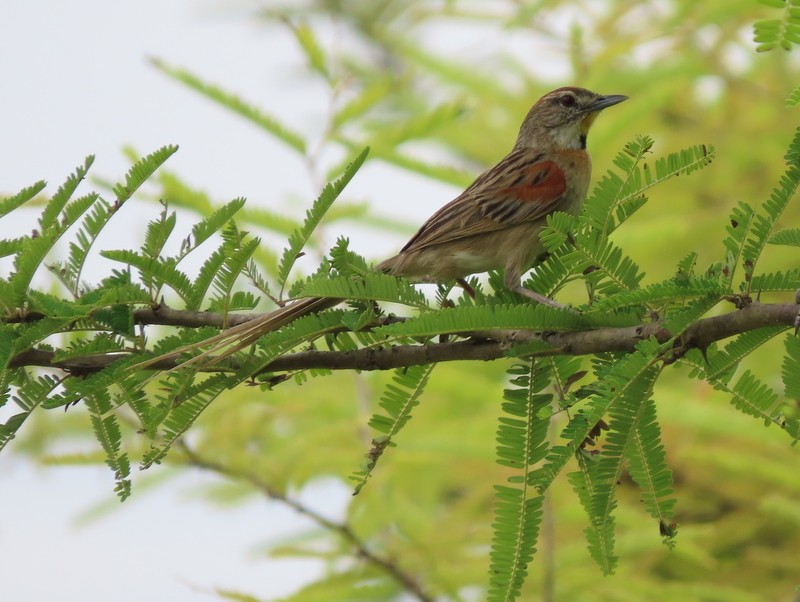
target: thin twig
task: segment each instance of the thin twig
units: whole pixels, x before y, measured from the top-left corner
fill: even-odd
[[[182,440],[177,444],[183,452],[189,465],[214,472],[231,479],[247,481],[268,498],[282,503],[296,511],[297,513],[307,517],[320,526],[339,535],[355,549],[356,555],[382,570],[409,592],[423,602],[433,602],[434,598],[423,591],[415,579],[406,573],[391,560],[372,552],[361,538],[357,536],[349,524],[334,522],[296,500],[277,490],[252,473],[240,472],[217,461],[203,458]]]

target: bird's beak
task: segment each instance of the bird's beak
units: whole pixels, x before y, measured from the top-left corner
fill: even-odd
[[[591,113],[599,111],[622,102],[628,99],[628,97],[624,95],[608,95],[600,97],[585,108],[587,113]]]

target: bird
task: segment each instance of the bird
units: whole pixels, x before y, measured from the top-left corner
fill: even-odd
[[[513,148],[503,159],[480,175],[459,195],[434,213],[396,255],[378,264],[374,269],[392,275],[405,277],[417,282],[457,282],[471,292],[465,278],[470,275],[503,268],[505,287],[538,303],[561,307],[556,301],[522,286],[521,277],[545,250],[539,237],[549,215],[557,211],[578,215],[588,190],[591,173],[591,162],[587,149],[587,134],[600,112],[627,99],[625,95],[602,95],[581,87],[561,87],[542,96],[530,109],[523,121]],[[341,303],[342,299],[314,297],[296,300],[265,315],[229,328],[214,336],[189,347],[208,349],[199,357],[211,357],[217,361],[251,345],[264,335],[310,313],[321,311]]]

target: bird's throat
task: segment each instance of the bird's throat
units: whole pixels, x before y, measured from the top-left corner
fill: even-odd
[[[580,149],[586,149],[587,136],[589,131],[599,112],[596,111],[589,114],[581,120],[579,129],[579,133]]]
[[[597,117],[600,111],[595,111],[585,116],[581,121],[580,128],[580,132],[583,136],[587,135],[589,130]]]

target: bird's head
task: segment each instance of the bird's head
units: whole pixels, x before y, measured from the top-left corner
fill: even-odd
[[[534,148],[544,150],[585,149],[588,132],[599,112],[606,108],[626,100],[628,96],[618,95],[600,95],[584,88],[572,87],[561,87],[543,96],[531,108],[522,124],[515,148]]]

